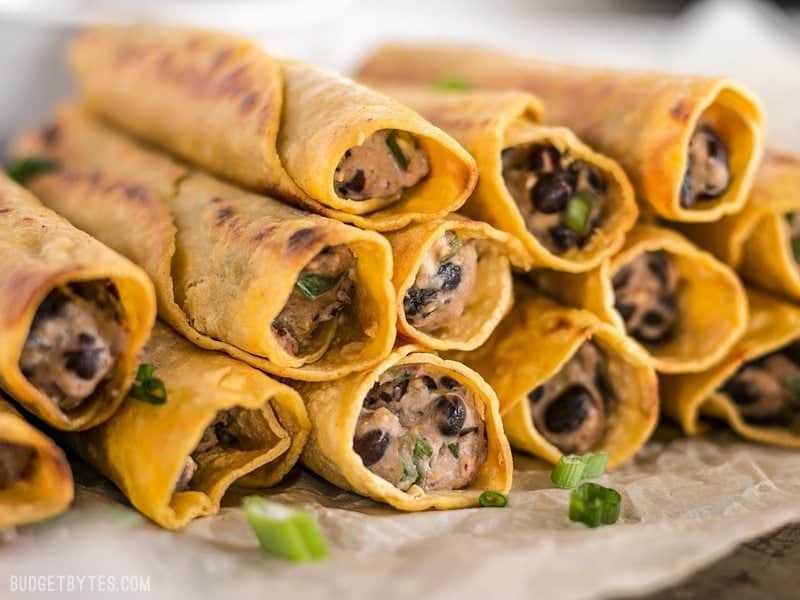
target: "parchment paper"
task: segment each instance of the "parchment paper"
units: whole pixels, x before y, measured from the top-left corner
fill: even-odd
[[[533,459],[517,456],[514,488],[507,508],[399,514],[370,501],[339,491],[305,471],[268,495],[277,501],[301,504],[317,514],[331,545],[332,557],[324,563],[297,566],[262,555],[238,505],[244,491],[232,490],[220,515],[196,521],[179,535],[162,531],[122,503],[119,494],[85,467],[75,469],[81,481],[75,509],[42,525],[22,529],[14,542],[0,547],[0,593],[9,590],[9,575],[150,575],[150,598],[194,598],[217,597],[252,599],[433,598],[598,598],[650,590],[676,581],[734,548],[738,543],[800,518],[800,462],[796,453],[741,443],[724,431],[698,440],[680,439],[672,428],[662,428],[634,462],[599,481],[619,490],[624,500],[619,524],[593,530],[567,521],[568,492],[551,488],[548,467]]]

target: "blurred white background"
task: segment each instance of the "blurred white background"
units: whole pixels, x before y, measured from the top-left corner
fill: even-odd
[[[0,0],[0,144],[14,131],[42,117],[56,99],[69,94],[69,81],[64,69],[61,49],[68,36],[82,25],[97,20],[161,20],[190,23],[245,32],[257,38],[274,51],[348,71],[371,49],[384,40],[408,39],[475,42],[558,61],[726,74],[743,80],[763,97],[768,110],[771,143],[800,149],[800,11],[759,0],[707,0],[699,2],[658,0],[452,0],[215,0]],[[789,0],[781,4],[800,4]]]

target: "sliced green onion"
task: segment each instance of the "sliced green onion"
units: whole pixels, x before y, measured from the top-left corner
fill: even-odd
[[[59,164],[54,160],[43,157],[32,156],[16,159],[6,170],[8,176],[13,180],[24,186],[30,179],[39,174],[58,170]]]
[[[564,225],[576,233],[581,234],[585,234],[589,228],[591,210],[594,199],[588,194],[584,192],[578,192],[571,197],[568,203],[563,216],[563,221]]]
[[[448,241],[450,248],[448,254],[440,262],[445,263],[452,259],[458,252],[462,246],[461,240],[457,234],[451,232]]]
[[[460,455],[460,448],[458,443],[456,442],[452,442],[447,444],[447,446],[454,458],[458,459]]]
[[[507,506],[508,500],[504,494],[494,491],[484,491],[479,497],[479,504],[483,507],[496,507],[501,508]]]
[[[130,388],[129,395],[133,398],[155,405],[162,405],[166,403],[167,399],[167,395],[166,388],[162,380],[154,376],[154,365],[147,363],[143,363],[138,367],[134,382]]]
[[[601,476],[605,471],[609,458],[608,452],[602,451],[597,451],[584,455],[584,461],[585,465],[583,473],[583,479],[593,479]]]
[[[343,275],[343,272],[333,276],[327,276],[315,274],[305,274],[298,277],[295,286],[301,293],[309,299],[313,300],[317,298],[332,289],[339,281]]]
[[[800,262],[800,238],[798,239],[792,239],[791,242],[792,253],[795,260]]]
[[[574,522],[580,522],[590,527],[595,527],[616,523],[620,515],[621,497],[617,491],[594,483],[584,483],[570,494],[569,519]]]
[[[431,457],[433,453],[432,447],[431,446],[427,439],[417,436],[415,442],[413,450],[413,454],[414,458],[418,460],[424,456]]]
[[[445,77],[434,83],[433,88],[438,91],[467,91],[472,89],[475,87],[469,82],[463,78],[455,77]]]
[[[398,131],[393,129],[386,137],[386,144],[397,162],[404,171],[408,169],[408,160],[404,154],[397,141]]]
[[[551,481],[558,487],[565,489],[571,489],[577,487],[580,483],[584,475],[585,467],[585,460],[583,456],[571,454],[569,455],[563,455],[555,466],[551,474]]]
[[[255,533],[263,550],[267,553],[296,562],[301,562],[320,559],[329,555],[327,544],[315,518],[306,511],[289,507],[255,496],[248,496],[243,501],[243,507],[247,520]]]

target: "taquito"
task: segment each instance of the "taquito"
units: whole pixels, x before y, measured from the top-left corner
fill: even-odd
[[[0,529],[36,522],[58,514],[66,510],[73,500],[74,488],[70,467],[61,449],[49,438],[24,420],[10,404],[0,397]]]
[[[510,56],[496,51],[475,47],[419,45],[385,45],[368,58],[358,72],[358,77],[370,81],[428,84],[454,79],[478,88],[501,89],[515,88],[536,94],[546,105],[548,122],[568,127],[593,148],[618,160],[631,178],[638,198],[662,217],[675,221],[707,222],[738,211],[743,206],[764,148],[764,120],[762,108],[755,96],[737,81],[720,77],[606,69],[561,65]]]
[[[437,350],[455,349],[470,350],[482,344],[513,305],[512,265],[523,269],[529,265],[528,257],[518,240],[484,223],[454,216],[447,219],[413,225],[388,235],[394,254],[394,285],[397,295],[398,329],[401,334],[415,343]]]
[[[46,208],[31,194],[0,173],[0,386],[25,408],[53,427],[64,430],[85,429],[99,424],[112,415],[122,401],[135,373],[138,354],[145,342],[155,319],[156,303],[152,284],[141,269]]]
[[[89,28],[77,38],[70,51],[70,64],[85,101],[94,112],[111,122],[202,167],[249,188],[277,195],[303,208],[369,229],[394,230],[413,222],[443,216],[461,206],[475,185],[477,173],[473,159],[451,138],[396,101],[328,71],[270,55],[254,42],[218,32],[149,25],[109,26]]]
[[[645,353],[656,370],[666,373],[696,372],[704,370],[720,360],[744,333],[747,321],[747,304],[744,289],[736,275],[731,269],[672,230],[650,225],[637,225],[629,234],[621,251],[590,272],[572,275],[555,272],[541,272],[534,276],[541,289],[566,304],[589,310],[630,338]]]
[[[298,388],[306,404],[312,424],[312,432],[302,457],[304,464],[334,485],[388,504],[399,510],[453,509],[476,506],[482,491],[509,492],[512,476],[512,457],[499,414],[497,397],[482,378],[462,364],[420,351],[412,346],[401,346],[375,368],[326,384],[300,383]]]
[[[302,400],[293,389],[240,362],[222,354],[196,348],[165,325],[158,323],[143,353],[144,364],[153,367],[152,376],[158,378],[166,389],[165,402],[160,404],[148,402],[132,392],[115,415],[101,426],[86,432],[69,434],[68,441],[81,456],[114,482],[137,509],[164,528],[178,530],[195,518],[218,513],[222,496],[232,484],[254,487],[268,487],[277,484],[296,463],[308,436],[310,425]]]
[[[706,429],[705,419],[723,420],[739,435],[749,440],[790,448],[800,448],[800,308],[759,292],[749,290],[750,319],[747,333],[720,362],[704,372],[679,375],[663,376],[661,380],[662,398],[665,412],[679,423],[687,435],[698,435]]]
[[[540,126],[542,111],[540,102],[529,94],[518,92],[487,92],[475,91],[449,92],[408,86],[387,86],[382,89],[419,112],[454,137],[475,157],[480,175],[478,186],[461,211],[465,214],[512,234],[523,243],[535,266],[574,272],[591,269],[621,247],[626,232],[634,225],[638,212],[630,181],[616,162],[591,150],[566,128]]]
[[[448,353],[447,357],[460,360],[481,374],[497,393],[504,427],[512,446],[554,464],[563,454],[605,451],[609,453],[609,469],[619,465],[636,453],[648,439],[657,423],[659,403],[656,373],[642,353],[614,328],[587,311],[559,306],[520,283],[515,288],[517,298],[513,309],[483,346],[476,351]]]
[[[370,367],[389,354],[396,333],[391,248],[382,236],[299,210],[271,198],[249,193],[176,162],[165,155],[149,150],[92,119],[76,107],[66,107],[48,125],[25,136],[17,146],[17,153],[55,158],[62,169],[33,178],[29,184],[49,207],[142,266],[155,282],[161,317],[195,344],[207,349],[222,350],[266,372],[302,380],[327,380]]]
[[[712,223],[683,225],[682,229],[689,237],[734,268],[749,285],[793,301],[800,301],[800,214],[800,155],[771,149],[766,154],[747,203],[742,211]]]

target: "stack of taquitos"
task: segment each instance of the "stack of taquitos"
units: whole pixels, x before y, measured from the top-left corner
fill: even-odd
[[[29,184],[45,204],[143,267],[155,283],[162,318],[194,343],[206,349],[221,350],[267,372],[302,380],[328,380],[372,366],[389,354],[395,335],[395,312],[391,282],[391,249],[380,235],[295,209],[268,197],[251,194],[175,162],[167,156],[145,148],[91,118],[78,108],[70,107],[59,112],[51,123],[19,140],[16,154],[44,156],[57,160],[62,169],[33,178]]]
[[[447,78],[461,78],[467,85],[491,89],[521,89],[535,94],[544,101],[549,122],[569,127],[596,149],[618,160],[631,178],[639,198],[663,218],[680,221],[711,221],[740,210],[743,205],[763,150],[763,115],[757,100],[739,84],[729,79],[647,72],[619,71],[559,65],[518,58],[486,49],[467,47],[389,45],[380,49],[368,58],[357,74],[364,80],[398,83],[433,84]]]
[[[107,120],[194,163],[245,186],[274,194],[299,206],[367,228],[385,231],[400,228],[412,222],[440,217],[460,207],[474,187],[477,174],[473,159],[452,139],[397,102],[325,70],[271,56],[254,43],[225,33],[144,25],[94,27],[83,32],[70,50],[71,65],[87,106]]]

